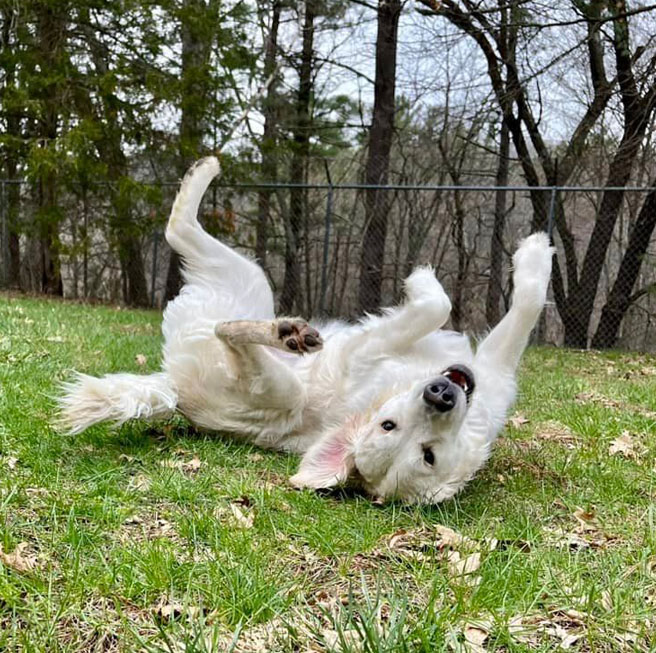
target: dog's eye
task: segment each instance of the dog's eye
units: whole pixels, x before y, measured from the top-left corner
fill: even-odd
[[[435,461],[434,455],[430,447],[426,448],[424,448],[423,452],[423,456],[424,462],[425,462],[432,467]]]
[[[384,420],[386,421],[382,422],[381,427],[386,431],[391,431],[396,428],[396,424],[393,421],[389,420]]]

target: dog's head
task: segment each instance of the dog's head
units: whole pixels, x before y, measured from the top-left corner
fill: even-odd
[[[405,500],[426,503],[440,502],[456,493],[486,459],[488,449],[472,451],[461,440],[460,434],[475,393],[474,374],[465,365],[453,365],[436,376],[414,384],[409,390],[395,394],[363,414],[353,416],[326,434],[305,453],[298,472],[290,481],[298,487],[331,488],[350,479],[361,483],[371,495],[386,498],[398,497]]]

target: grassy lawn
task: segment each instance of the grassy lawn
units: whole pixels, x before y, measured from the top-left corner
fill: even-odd
[[[456,499],[435,507],[381,506],[352,493],[295,492],[284,483],[297,464],[296,457],[262,451],[190,428],[182,418],[156,425],[128,424],[118,431],[98,426],[77,437],[61,436],[52,426],[56,388],[74,369],[90,373],[117,371],[151,372],[158,369],[160,314],[2,296],[0,303],[0,646],[3,651],[393,651],[656,650],[656,542],[655,475],[656,358],[634,354],[574,352],[546,348],[529,350],[523,362],[518,405],[485,470]]]

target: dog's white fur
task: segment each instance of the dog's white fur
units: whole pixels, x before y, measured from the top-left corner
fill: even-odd
[[[329,487],[353,478],[372,495],[435,503],[455,495],[484,463],[516,394],[516,367],[545,302],[553,251],[545,234],[534,234],[523,241],[514,256],[514,291],[511,309],[473,353],[466,335],[440,330],[449,317],[451,303],[430,267],[418,267],[405,281],[406,302],[355,325],[335,321],[319,326],[324,342],[323,350],[303,356],[279,350],[286,348],[277,335],[272,292],[259,265],[207,235],[196,218],[202,196],[219,169],[217,158],[202,159],[187,173],[174,204],[166,232],[168,243],[184,258],[186,282],[179,296],[165,308],[163,323],[163,372],[151,375],[113,374],[98,378],[78,374],[60,401],[63,425],[74,434],[107,419],[118,424],[137,418],[163,418],[178,410],[198,426],[229,433],[264,447],[304,453],[298,473],[290,480],[298,486]],[[452,364],[464,364],[472,370],[477,384],[469,403],[458,387],[454,410],[439,414],[422,399],[423,388]],[[396,425],[391,431],[381,428],[387,421]]]

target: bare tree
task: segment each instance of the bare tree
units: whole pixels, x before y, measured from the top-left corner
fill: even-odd
[[[277,63],[278,36],[282,7],[282,0],[272,0],[270,23],[268,29],[264,33],[265,43],[263,77],[270,82],[263,102],[262,111],[264,118],[264,127],[262,137],[259,145],[262,159],[261,166],[262,176],[266,182],[274,182],[277,177],[277,163],[275,155],[275,150],[277,138],[277,114],[278,94],[275,76]],[[265,267],[271,217],[271,201],[272,193],[270,189],[263,188],[258,191],[258,216],[256,228],[256,234],[255,255],[261,265]],[[260,21],[264,23],[262,10]]]
[[[398,26],[402,5],[401,0],[379,0],[376,52],[375,92],[372,124],[369,133],[368,153],[365,174],[365,184],[370,185],[385,185],[388,180],[389,160],[394,127],[397,47],[398,35]],[[362,244],[360,268],[359,305],[362,312],[370,312],[378,309],[381,303],[381,288],[388,220],[386,191],[371,189],[365,191],[365,227]]]
[[[21,115],[16,84],[16,49],[18,45],[17,30],[18,13],[16,4],[11,3],[4,4],[0,8],[0,19],[2,23],[0,35],[0,66],[4,71],[4,78],[0,93],[1,118],[4,122],[6,131],[6,139],[0,150],[2,158],[2,172],[10,180],[17,181],[20,157],[19,149],[22,142],[21,133]],[[20,269],[20,229],[19,224],[20,202],[20,186],[16,183],[5,186],[6,213],[8,222],[4,236],[8,238],[8,251],[9,257],[8,278],[4,280],[10,287],[21,288]]]
[[[565,345],[587,347],[589,326],[600,276],[624,194],[611,188],[625,185],[629,179],[656,100],[656,88],[653,81],[640,91],[635,76],[635,69],[646,48],[631,50],[628,19],[630,12],[625,1],[595,0],[572,0],[578,19],[586,25],[587,35],[583,43],[587,48],[587,64],[593,95],[567,143],[558,163],[541,130],[541,125],[529,96],[529,85],[521,76],[515,52],[502,42],[500,25],[510,16],[511,25],[519,21],[521,26],[528,22],[531,3],[510,0],[511,12],[500,12],[498,7],[483,7],[468,0],[461,3],[451,0],[420,0],[437,15],[444,16],[477,43],[486,60],[490,82],[513,140],[526,180],[530,186],[538,186],[543,179],[550,185],[563,185],[569,180],[591,131],[606,108],[617,85],[620,91],[623,126],[623,134],[610,166],[605,184],[608,189],[604,194],[580,270],[573,236],[566,223],[562,205],[557,205],[556,226],[563,246],[565,270],[561,269],[559,258],[555,259],[553,277],[554,297],[565,328]],[[546,228],[547,204],[539,191],[531,191],[531,198],[534,208],[533,229]],[[607,76],[602,27],[609,22],[613,31],[608,38],[617,73],[613,80]],[[540,29],[540,23],[533,22],[531,28]],[[499,19],[494,23],[494,15],[499,13]]]
[[[206,133],[207,98],[210,87],[208,69],[212,43],[212,26],[211,11],[215,0],[183,0],[178,12],[181,48],[180,128],[179,149],[179,176],[183,176],[190,165],[198,159],[203,149],[203,139]],[[179,255],[171,249],[165,289],[164,301],[168,302],[178,294],[182,284]]]
[[[310,146],[311,114],[311,107],[313,84],[312,74],[313,70],[315,21],[318,11],[318,0],[306,0],[304,4],[305,11],[302,32],[302,47],[299,70],[299,83],[295,108],[295,124],[293,130],[293,149],[290,170],[290,181],[295,184],[302,184],[305,180],[305,175]],[[289,214],[285,216],[285,272],[280,301],[280,310],[284,313],[291,313],[296,305],[297,310],[303,310],[302,293],[300,275],[300,252],[302,231],[305,225],[307,205],[307,189],[296,187],[290,189]]]

